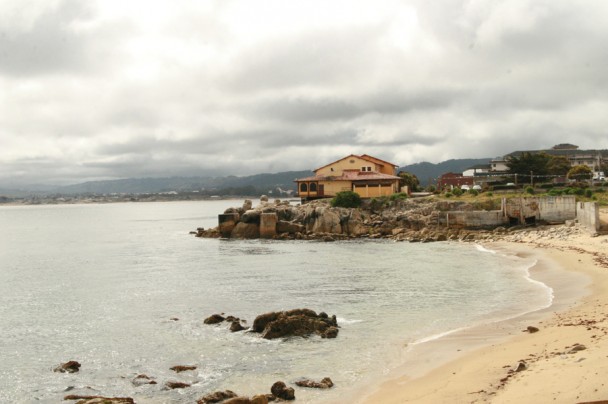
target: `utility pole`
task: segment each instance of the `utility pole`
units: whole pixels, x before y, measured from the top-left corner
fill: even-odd
[[[532,187],[534,186],[533,179],[533,171],[531,171],[530,178],[531,185]]]

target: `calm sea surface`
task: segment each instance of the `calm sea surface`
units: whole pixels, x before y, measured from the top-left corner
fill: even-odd
[[[243,201],[192,202],[0,207],[0,403],[59,403],[66,394],[77,394],[134,397],[138,403],[191,403],[210,391],[230,389],[244,396],[267,392],[275,381],[293,382],[305,376],[316,380],[329,375],[337,386],[329,391],[296,390],[297,402],[337,401],[355,385],[365,385],[402,362],[406,344],[469,325],[511,317],[549,304],[552,290],[527,278],[528,260],[491,253],[473,244],[451,243],[408,244],[385,241],[313,242],[289,241],[246,241],[199,239],[187,233],[192,229],[215,226],[217,215],[230,206],[239,206]],[[337,339],[325,340],[317,337],[267,341],[251,333],[230,333],[225,326],[205,326],[202,319],[219,311],[252,321],[259,313],[303,307],[336,315],[341,328]],[[73,359],[83,364],[79,373],[65,374],[51,372],[56,365]],[[132,379],[142,373],[155,378],[157,385],[133,386]],[[192,387],[181,390],[162,390],[166,381],[192,382]],[[168,369],[175,365],[196,365],[198,370],[178,374]]]

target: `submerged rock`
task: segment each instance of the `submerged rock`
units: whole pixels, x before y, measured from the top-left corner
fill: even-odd
[[[79,362],[75,361],[69,361],[67,362],[59,365],[53,370],[54,372],[67,373],[73,373],[78,372],[81,365]]]
[[[132,380],[132,384],[135,386],[141,386],[147,384],[154,385],[158,383],[150,377],[144,374],[141,374],[137,376]]]
[[[178,389],[191,387],[191,385],[187,383],[181,382],[171,381],[167,381],[165,384],[165,386],[169,389]]]
[[[177,365],[170,368],[170,369],[178,373],[180,373],[186,371],[196,370],[197,368],[197,366],[182,365]]]
[[[314,388],[325,389],[333,387],[334,385],[332,381],[329,377],[325,377],[319,382],[314,381],[309,379],[300,380],[295,383],[297,386],[310,388]]]
[[[64,396],[64,400],[80,400],[75,404],[135,404],[135,402],[132,398],[128,397],[111,397],[95,396],[73,395]]]

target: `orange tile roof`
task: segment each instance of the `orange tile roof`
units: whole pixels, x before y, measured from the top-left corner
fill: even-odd
[[[401,177],[375,172],[364,172],[356,170],[345,170],[341,176],[322,176],[320,175],[297,179],[296,182],[324,181],[359,181],[382,180],[397,180]]]
[[[361,158],[361,159],[374,163],[382,164],[382,163],[390,165],[394,167],[398,167],[399,166],[385,161],[368,155],[367,154],[361,155],[360,155],[351,154],[347,156],[339,159],[335,161],[320,167],[313,170],[315,172],[321,169],[329,166],[343,160],[353,157]]]

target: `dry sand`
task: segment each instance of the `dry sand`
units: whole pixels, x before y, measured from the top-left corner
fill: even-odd
[[[511,320],[483,326],[457,333],[419,346],[406,355],[407,363],[389,374],[389,379],[357,401],[365,403],[575,403],[608,400],[608,235],[593,237],[584,229],[578,229],[566,237],[548,237],[545,233],[530,232],[518,242],[501,242],[492,244],[490,248],[506,249],[517,254],[535,254],[539,264],[531,271],[532,277],[554,288],[555,298],[551,307]],[[538,332],[527,332],[527,326],[538,327]]]

